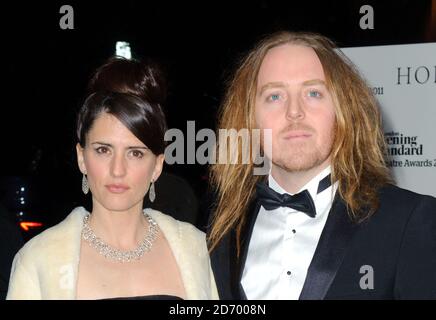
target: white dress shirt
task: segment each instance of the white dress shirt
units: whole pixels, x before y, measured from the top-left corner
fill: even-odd
[[[337,187],[337,182],[317,195],[318,183],[332,171],[330,165],[298,191],[308,190],[314,202],[316,209],[316,217],[312,218],[304,213],[288,207],[282,207],[268,211],[262,205],[257,217],[250,242],[246,261],[242,277],[242,285],[248,299],[298,299],[302,290],[308,270],[331,207]],[[286,192],[269,174],[269,186],[277,192],[282,194]]]

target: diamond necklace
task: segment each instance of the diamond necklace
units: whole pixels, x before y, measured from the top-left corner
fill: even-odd
[[[88,222],[90,215],[88,212],[83,219],[82,238],[92,246],[100,254],[107,258],[121,262],[130,262],[133,260],[139,260],[143,256],[145,252],[149,252],[157,235],[158,231],[157,223],[148,214],[144,214],[147,219],[149,224],[148,231],[145,237],[136,249],[132,250],[126,251],[119,250],[112,247],[96,236],[94,232],[89,225]]]

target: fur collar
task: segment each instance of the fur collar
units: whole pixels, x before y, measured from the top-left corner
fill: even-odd
[[[14,260],[8,294],[8,299],[75,299],[76,295],[78,267],[80,254],[81,234],[83,218],[88,212],[81,206],[73,210],[61,223],[45,231],[28,242],[17,254]],[[145,208],[144,212],[150,215],[157,223],[169,243],[180,270],[183,283],[185,288],[187,299],[217,299],[216,287],[211,270],[204,233],[187,223],[179,221],[158,211]]]

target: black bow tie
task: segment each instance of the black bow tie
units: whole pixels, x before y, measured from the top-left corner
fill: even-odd
[[[270,188],[267,184],[262,182],[257,182],[256,187],[257,197],[261,205],[267,210],[272,210],[276,209],[280,207],[289,207],[298,211],[304,212],[309,216],[313,218],[316,216],[316,210],[315,205],[311,196],[307,189],[297,194],[293,195],[286,194],[281,194],[277,192]],[[331,175],[329,174],[319,182],[317,193],[321,192],[328,188],[331,184]]]

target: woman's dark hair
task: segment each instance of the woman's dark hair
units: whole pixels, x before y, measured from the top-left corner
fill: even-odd
[[[78,115],[77,124],[77,137],[80,145],[85,148],[86,142],[86,136],[97,117],[103,113],[107,113],[113,115],[125,126],[156,155],[164,153],[165,146],[164,135],[167,128],[166,119],[161,106],[166,98],[166,86],[161,71],[156,64],[150,61],[146,63],[136,60],[129,60],[119,57],[114,57],[109,59],[97,69],[88,84],[88,97],[84,103]]]
[[[85,148],[86,142],[86,136],[91,129],[95,121],[101,114],[106,113],[114,116],[134,135],[150,149],[156,155],[164,154],[165,146],[164,136],[166,129],[166,124],[165,117],[159,105],[148,103],[142,99],[134,95],[122,93],[100,91],[91,94],[86,100],[78,114],[77,125],[77,137],[80,145]]]
[[[106,91],[132,94],[137,96],[152,104],[157,103],[162,107],[166,99],[167,91],[167,87],[162,71],[155,62],[148,60],[144,62],[135,59],[129,60],[122,57],[110,57],[104,64],[97,68],[88,84],[88,94],[100,91]]]

